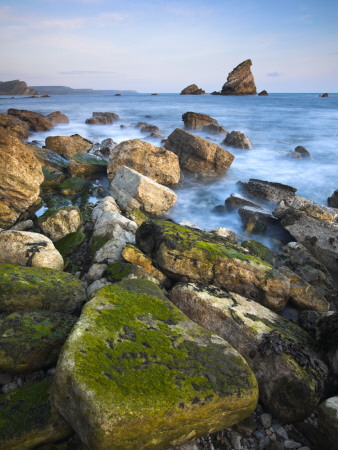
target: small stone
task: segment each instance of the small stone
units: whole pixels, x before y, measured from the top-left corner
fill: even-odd
[[[301,444],[291,440],[285,440],[284,443],[284,447],[285,449],[289,449],[300,448],[301,446]]]
[[[7,394],[16,390],[17,388],[18,390],[18,385],[14,382],[6,384],[2,388],[2,392],[3,394]]]
[[[49,369],[48,368],[47,373],[49,375],[54,375],[56,370],[56,367],[54,367]]]
[[[4,373],[0,373],[0,385],[5,385],[11,383],[13,380],[13,376],[10,374]]]
[[[260,440],[259,443],[259,448],[260,450],[264,449],[268,447],[270,443],[270,440],[268,436],[266,436]]]
[[[267,413],[263,413],[260,417],[260,421],[264,428],[270,428],[272,422],[272,418],[271,414]]]
[[[289,439],[288,438],[288,435],[286,431],[279,423],[276,423],[272,425],[273,431],[275,431],[276,434],[285,440]]]
[[[253,433],[255,437],[259,440],[263,439],[265,437],[264,433],[263,433],[259,431],[256,431]]]
[[[234,450],[240,450],[241,448],[241,436],[240,434],[233,431],[231,431],[230,438],[231,443]]]

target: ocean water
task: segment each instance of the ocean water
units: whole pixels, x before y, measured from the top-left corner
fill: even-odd
[[[0,112],[7,112],[8,108],[26,109],[46,114],[58,110],[70,117],[70,123],[56,126],[48,132],[36,132],[30,136],[29,141],[37,140],[43,146],[46,137],[52,135],[71,135],[77,133],[94,142],[100,142],[109,136],[118,143],[126,139],[139,138],[160,146],[160,139],[148,137],[133,126],[141,120],[158,126],[165,138],[177,127],[183,128],[182,114],[189,111],[207,114],[214,118],[229,131],[238,130],[246,134],[252,142],[253,150],[244,150],[226,147],[236,157],[226,175],[215,179],[202,180],[198,177],[186,175],[183,186],[176,189],[178,200],[167,216],[176,221],[186,220],[208,230],[218,227],[225,227],[235,230],[243,239],[248,238],[245,234],[237,212],[219,214],[214,211],[215,206],[224,204],[225,199],[232,193],[241,191],[236,182],[254,178],[287,184],[297,188],[297,194],[326,205],[327,199],[338,186],[338,94],[329,94],[329,98],[321,98],[318,93],[306,94],[272,94],[267,97],[249,96],[240,97],[203,95],[199,96],[181,96],[177,94],[132,94],[119,96],[109,95],[54,95],[48,98],[17,98],[0,100]],[[120,120],[111,125],[85,125],[85,120],[95,111],[119,113]],[[310,159],[293,159],[289,154],[297,145],[302,145],[312,154]],[[225,136],[211,136],[205,133],[193,132],[220,145]],[[262,238],[270,245],[269,238]],[[119,128],[121,124],[126,125],[124,129]]]

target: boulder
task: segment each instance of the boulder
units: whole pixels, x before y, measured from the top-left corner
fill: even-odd
[[[54,242],[64,237],[68,234],[78,231],[83,221],[82,216],[80,210],[78,206],[68,206],[55,210],[47,210],[43,215],[39,217],[38,221],[38,225],[42,232]]]
[[[236,209],[241,207],[248,206],[258,208],[262,207],[257,203],[251,200],[246,198],[240,194],[236,193],[232,193],[225,201],[225,206],[229,208],[230,209]]]
[[[248,59],[240,64],[230,72],[227,78],[227,82],[223,86],[221,91],[221,95],[256,95],[257,93],[253,75],[252,75],[250,67],[251,67],[252,63],[250,59]]]
[[[182,120],[184,123],[184,127],[187,129],[202,129],[202,128],[210,125],[219,126],[217,120],[207,115],[199,113],[191,112],[187,112],[182,115]]]
[[[42,234],[32,232],[22,231],[8,230],[0,233],[0,263],[18,264],[23,266],[32,267],[42,267],[60,270],[62,271],[64,266],[63,258],[55,248],[51,240]]]
[[[105,157],[109,157],[109,156],[111,152],[118,144],[111,138],[107,138],[103,140],[100,145],[100,153]]]
[[[315,325],[316,333],[316,339],[318,340],[321,351],[325,355],[331,370],[336,377],[338,374],[338,348],[337,344],[338,338],[338,312],[336,311],[330,314],[330,312],[326,315],[322,315],[316,323]]]
[[[258,92],[258,96],[268,96],[269,95],[267,91],[265,90],[261,91],[259,94]]]
[[[111,124],[115,121],[113,120],[118,120],[119,118],[118,114],[109,112],[93,112],[92,114],[92,118],[87,119],[85,122],[87,124]]]
[[[171,151],[177,155],[180,162],[181,168],[191,172],[206,176],[217,176],[226,173],[234,159],[234,156],[229,152],[220,146],[200,137],[194,135],[184,130],[176,128],[169,136],[164,146],[166,149]]]
[[[0,182],[0,227],[7,228],[14,224],[20,214],[36,201],[40,192],[40,185],[44,179],[40,164],[30,149],[26,146],[17,138],[6,130],[0,128],[0,171],[1,175]]]
[[[302,243],[313,256],[317,259],[334,274],[338,274],[338,244],[337,240],[338,232],[338,213],[337,209],[324,206],[317,203],[298,196],[294,196],[280,202],[279,207],[272,213],[281,220],[281,225],[294,237],[296,241]]]
[[[305,147],[301,146],[297,146],[294,150],[295,153],[297,154],[299,158],[304,158],[304,157],[308,158],[311,157],[310,153]]]
[[[205,94],[205,91],[197,86],[196,84],[193,84],[188,86],[181,91],[180,95],[198,95]]]
[[[248,296],[270,308],[276,310],[283,309],[289,297],[290,284],[288,280],[268,263],[250,254],[248,250],[216,235],[162,220],[152,220],[141,225],[136,232],[136,239],[137,245],[147,256],[151,257],[157,267],[173,280],[186,281],[194,281],[206,284],[212,284],[232,290],[242,295]]]
[[[223,238],[224,239],[236,244],[238,243],[238,238],[237,234],[233,231],[229,229],[223,227],[220,227],[210,230],[210,233],[212,233]]]
[[[147,142],[142,141],[138,139],[134,139],[121,142],[110,154],[107,171],[109,181],[112,181],[121,166],[126,166],[152,179],[158,183],[167,186],[171,186],[176,184],[180,181],[181,175],[179,160],[176,154],[162,147],[157,147]]]
[[[46,445],[59,442],[69,437],[74,432],[50,403],[50,396],[51,380],[47,379],[20,388],[8,394],[0,395],[0,448],[8,450],[30,450],[42,446],[47,449]]]
[[[65,123],[69,123],[69,118],[64,114],[59,111],[54,111],[46,116],[46,119],[54,125],[59,124]]]
[[[178,196],[170,189],[157,183],[151,179],[126,166],[121,166],[110,185],[110,195],[115,198],[122,210],[127,211],[137,208],[149,214],[159,216],[168,211],[173,206]]]
[[[296,189],[290,186],[279,183],[272,182],[255,179],[250,179],[249,182],[239,182],[239,184],[242,188],[244,192],[249,194],[254,197],[262,198],[269,201],[274,202],[278,202],[286,198],[291,198],[295,195]]]
[[[153,133],[160,134],[161,132],[161,130],[155,125],[150,124],[146,122],[138,122],[136,125],[136,127],[140,129],[141,132],[146,133]]]
[[[30,130],[35,131],[47,131],[51,129],[53,125],[43,114],[25,110],[20,110],[12,108],[8,110],[8,114],[18,118],[23,121],[28,123]]]
[[[92,148],[93,144],[88,140],[84,138],[77,134],[70,136],[50,136],[46,138],[45,143],[46,148],[54,151],[63,157],[68,158],[77,153],[87,153]]]
[[[269,210],[258,207],[258,208],[251,206],[243,206],[238,209],[238,212],[244,225],[246,226],[249,220],[252,218],[266,224],[276,224],[278,221]]]
[[[209,124],[211,125],[203,126],[202,131],[206,133],[209,133],[213,135],[222,134],[226,134],[227,132],[227,130],[222,126],[213,124]]]
[[[101,173],[106,173],[107,169],[107,161],[94,154],[74,154],[69,162],[68,169],[72,177],[79,177],[85,179],[91,178],[94,175]]]
[[[328,198],[327,203],[328,201],[328,206],[332,208],[338,208],[338,189],[336,189],[333,193],[331,197]]]
[[[8,315],[0,322],[0,370],[6,373],[23,373],[30,372],[51,366],[56,363],[62,346],[76,321],[78,317],[67,314],[47,311],[20,311]]]
[[[222,143],[222,144],[227,145],[238,148],[245,149],[252,149],[252,145],[250,141],[247,136],[243,133],[239,131],[232,131],[229,133],[227,133],[226,137]]]
[[[68,168],[69,161],[65,158],[64,158],[54,151],[39,147],[33,144],[28,143],[27,145],[32,151],[40,163],[42,167],[52,167],[60,171],[63,171]]]
[[[319,97],[326,98],[328,97],[328,93],[324,93]]]
[[[322,430],[332,446],[332,450],[337,445],[338,439],[338,396],[337,396],[326,399],[323,403],[322,402],[319,406],[316,411],[317,412],[319,428]]]
[[[241,246],[249,250],[250,254],[254,256],[256,256],[262,260],[267,262],[273,266],[274,266],[275,260],[273,252],[270,249],[260,242],[255,240],[246,240],[241,243]]]
[[[55,191],[58,185],[66,178],[65,174],[61,171],[52,167],[44,166],[46,167],[42,167],[42,171],[44,176],[44,180],[40,186],[41,190],[43,193]]]
[[[29,133],[29,125],[25,122],[16,117],[13,116],[8,114],[0,113],[0,127],[5,129],[13,134],[18,138],[24,140],[28,139]]]
[[[62,238],[55,242],[55,248],[59,251],[63,258],[73,253],[83,244],[86,239],[86,235],[83,232],[77,231],[68,234]]]
[[[140,279],[146,279],[153,282],[158,285],[160,285],[159,280],[150,275],[143,267],[133,264],[121,262],[115,262],[107,267],[104,272],[104,276],[109,282],[108,284],[116,283],[122,280],[128,280],[137,278]]]
[[[226,340],[232,345],[243,355],[255,374],[259,385],[259,398],[261,403],[277,417],[284,421],[291,422],[303,419],[309,416],[318,403],[323,392],[327,375],[327,367],[317,356],[315,352],[315,343],[306,332],[291,322],[255,302],[236,294],[222,290],[214,286],[209,286],[204,289],[198,285],[180,283],[171,290],[171,301],[187,315],[190,319]]]
[[[86,299],[85,291],[80,280],[67,273],[52,269],[17,266],[10,264],[0,264],[0,282],[1,286],[0,295],[0,311],[12,312],[21,311],[44,310],[69,313],[76,311]]]
[[[243,358],[225,341],[195,324],[165,298],[158,286],[146,280],[126,280],[99,290],[91,301],[87,303],[78,321],[64,346],[56,368],[52,396],[54,405],[89,448],[102,449],[112,448],[127,450],[134,448],[164,450],[236,423],[249,415],[256,406],[257,398],[256,380]]]

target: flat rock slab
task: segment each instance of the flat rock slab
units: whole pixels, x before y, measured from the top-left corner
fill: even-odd
[[[80,318],[64,346],[57,366],[53,388],[53,401],[56,407],[90,449],[110,449],[129,450],[133,448],[164,450],[217,430],[230,426],[248,416],[255,408],[258,392],[255,378],[245,361],[227,342],[192,322],[165,297],[156,284],[146,280],[127,280],[102,288],[91,301],[87,303]]]
[[[327,376],[327,368],[318,358],[314,350],[314,343],[308,334],[296,325],[264,307],[239,295],[211,286],[205,288],[191,283],[187,284],[179,283],[171,290],[171,300],[193,321],[215,333],[229,342],[243,355],[255,374],[259,383],[260,400],[272,413],[283,420],[292,422],[309,416],[320,400]]]
[[[293,197],[297,189],[290,186],[279,183],[266,181],[257,179],[251,179],[247,182],[239,182],[244,192],[251,195],[251,196],[261,198],[273,202],[278,202],[284,199]]]

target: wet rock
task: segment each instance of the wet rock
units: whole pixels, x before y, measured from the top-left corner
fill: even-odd
[[[60,193],[61,194],[65,196],[73,196],[79,194],[85,190],[87,184],[86,181],[79,177],[70,177],[65,180],[60,184],[59,184],[57,188]]]
[[[338,441],[338,396],[335,396],[328,399],[321,403],[317,409],[318,417],[318,424],[321,430],[324,432],[332,446],[335,447]]]
[[[217,235],[232,243],[237,244],[238,240],[238,235],[237,237],[236,233],[229,229],[222,227],[220,227],[209,231],[209,232]]]
[[[227,145],[233,147],[244,149],[252,149],[252,145],[250,141],[247,136],[243,133],[239,131],[232,131],[229,133],[227,133],[226,137],[222,143],[223,145]]]
[[[40,164],[30,149],[26,146],[17,138],[6,130],[0,128],[0,170],[1,174],[0,183],[0,228],[8,228],[13,225],[19,216],[24,211],[37,200],[40,190],[40,185],[43,180],[43,175]]]
[[[256,256],[262,260],[267,262],[273,266],[275,261],[274,255],[272,251],[270,249],[260,242],[255,240],[246,240],[241,243],[241,246],[249,250],[250,254],[254,256]]]
[[[278,202],[282,200],[287,198],[291,198],[295,196],[296,189],[290,186],[279,183],[270,182],[256,179],[250,179],[249,182],[239,182],[239,184],[242,188],[244,192],[249,194],[254,197],[262,198],[269,201],[274,202]]]
[[[161,130],[155,125],[150,124],[146,122],[138,122],[136,125],[136,127],[140,129],[141,132],[146,133],[154,133],[161,134]]]
[[[250,218],[254,218],[255,219],[266,224],[274,224],[278,223],[278,219],[275,217],[273,215],[269,210],[261,208],[261,207],[258,208],[250,206],[243,206],[238,209],[238,212],[245,227],[247,223]]]
[[[261,403],[278,418],[287,421],[295,421],[308,416],[318,403],[321,397],[327,375],[327,369],[323,362],[319,360],[314,350],[315,344],[306,332],[291,322],[283,318],[257,303],[233,293],[224,291],[214,286],[209,286],[205,289],[196,284],[179,283],[171,290],[171,301],[186,314],[189,318],[225,339],[242,354],[254,372],[258,381]]]
[[[324,316],[320,317],[315,326],[316,330],[316,337],[318,341],[323,353],[325,354],[329,364],[329,366],[334,374],[338,376],[338,348],[337,344],[338,338],[338,313],[337,311],[332,314],[328,314]]]
[[[102,173],[106,173],[107,169],[107,161],[100,157],[93,154],[76,154],[72,156],[68,166],[68,169],[72,177],[79,177],[83,179],[88,179],[95,175]]]
[[[208,133],[215,135],[220,134],[226,134],[227,132],[227,130],[222,126],[213,124],[209,124],[211,125],[203,126],[202,131]]]
[[[35,131],[46,131],[50,130],[53,126],[52,122],[49,121],[43,114],[25,110],[20,110],[12,108],[8,110],[8,114],[18,118],[23,121],[28,123],[30,130]]]
[[[101,289],[87,305],[64,347],[57,366],[53,387],[53,401],[56,407],[77,432],[83,442],[93,448],[114,448],[127,449],[141,447],[159,450],[179,445],[210,432],[232,425],[250,414],[256,405],[257,397],[256,381],[243,358],[224,341],[190,321],[164,297],[162,291],[154,284],[145,280],[128,280]]]
[[[44,234],[48,237],[54,242],[64,237],[70,233],[76,232],[82,224],[83,220],[79,207],[75,206],[69,206],[55,210],[47,210],[38,220],[38,225]]]
[[[250,67],[251,67],[252,63],[250,59],[248,59],[237,66],[227,77],[227,82],[223,86],[221,91],[221,95],[256,95],[257,93],[253,75],[252,75]]]
[[[18,139],[20,139],[24,140],[28,138],[29,134],[29,125],[25,122],[14,116],[2,113],[0,113],[0,127],[3,128],[8,131],[15,135]]]
[[[182,119],[184,123],[184,127],[191,130],[194,129],[202,129],[202,128],[210,125],[219,126],[217,120],[207,115],[193,112],[187,112],[182,115]]]
[[[45,149],[46,148],[41,148],[36,145],[32,145],[30,142],[26,145],[29,146],[40,163],[44,167],[51,167],[62,172],[65,168],[66,170],[69,162],[68,159],[64,158],[54,151]]]
[[[47,115],[46,118],[48,121],[52,123],[52,125],[60,124],[65,123],[69,123],[69,118],[64,114],[59,111],[55,111]]]
[[[85,122],[87,124],[111,124],[115,121],[119,119],[119,115],[115,113],[107,112],[93,112],[92,114],[92,118],[87,119]]]
[[[320,96],[323,98],[328,97],[328,93],[324,93]]]
[[[54,191],[61,182],[66,178],[65,174],[61,171],[52,167],[42,167],[42,171],[44,176],[44,180],[41,185],[41,189],[44,193]]]
[[[116,146],[110,155],[107,171],[109,181],[112,181],[121,166],[126,166],[152,179],[158,183],[167,186],[175,185],[180,181],[181,173],[178,156],[172,152],[167,150],[163,147],[157,147],[149,143],[136,139],[131,139],[123,142]]]
[[[261,91],[259,94],[258,92],[258,96],[268,96],[269,95],[267,91],[265,90]]]
[[[294,150],[295,153],[299,155],[300,158],[307,158],[311,157],[311,155],[310,153],[305,147],[301,146],[297,146]]]
[[[60,155],[64,157],[68,158],[75,154],[80,153],[87,153],[93,147],[93,143],[77,134],[70,136],[50,136],[46,138],[45,143],[46,148],[54,151]]]
[[[188,86],[181,91],[180,95],[198,95],[205,94],[205,91],[197,86],[196,84],[193,84]]]
[[[103,156],[108,157],[113,149],[118,145],[112,138],[107,138],[102,141],[100,145],[100,152]]]
[[[234,209],[239,208],[245,206],[250,206],[256,208],[261,208],[261,206],[257,203],[256,203],[251,200],[244,197],[240,194],[236,193],[232,193],[225,201],[225,205],[229,208],[233,208]]]
[[[76,251],[84,242],[86,238],[86,236],[83,232],[77,231],[73,232],[71,232],[54,243],[55,247],[60,253],[63,257],[69,256],[70,255]]]
[[[173,206],[178,196],[170,189],[157,183],[151,179],[126,166],[121,166],[110,185],[110,193],[116,200],[119,205],[125,212],[136,208],[140,209],[146,213],[159,216],[168,211]]]
[[[167,149],[175,153],[179,158],[181,168],[204,176],[216,176],[226,173],[234,158],[234,156],[223,148],[200,137],[194,135],[184,130],[176,128],[169,136],[164,146]]]
[[[338,208],[338,189],[334,191],[331,197],[328,198],[327,203],[328,201],[328,206],[334,208]]]

